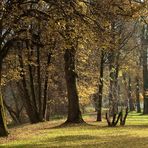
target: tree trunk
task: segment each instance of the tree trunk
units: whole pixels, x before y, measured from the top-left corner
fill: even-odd
[[[3,102],[1,90],[1,86],[2,72],[2,64],[3,60],[6,55],[8,51],[3,55],[2,54],[2,50],[3,52],[2,47],[2,41],[0,41],[0,137],[4,136],[8,136],[8,132],[6,123],[5,114]],[[2,21],[0,21],[0,39],[2,39],[2,31],[3,33],[2,25]]]
[[[19,115],[8,105],[7,104],[5,101],[3,101],[4,105],[9,113],[11,117],[16,124],[21,124],[21,120]]]
[[[134,104],[132,96],[132,92],[131,81],[131,77],[129,75],[128,84],[128,95],[129,103],[129,107],[130,111],[134,111],[135,110],[134,105]]]
[[[100,68],[100,72],[99,85],[99,89],[98,93],[97,97],[98,95],[97,106],[97,121],[102,121],[102,102],[103,88],[103,78],[104,64],[104,55],[103,50],[101,54]]]
[[[110,73],[109,77],[110,77],[109,93],[109,115],[113,115],[113,98],[114,100],[113,95],[113,85],[114,77],[114,73],[113,68],[114,70],[113,61],[114,61],[113,58],[114,58],[113,55],[114,57],[113,53],[111,53],[110,60],[109,69]]]
[[[49,75],[48,71],[48,67],[50,63],[51,59],[51,53],[49,53],[47,58],[47,62],[45,76],[44,88],[44,92],[42,93],[44,93],[43,102],[43,108],[42,106],[43,110],[42,113],[45,120],[46,118],[47,114],[46,116],[47,112],[46,113],[47,110],[47,106],[49,106],[47,103],[47,97],[48,83],[48,79]]]
[[[144,48],[143,51],[144,49],[143,54],[143,76],[144,90],[144,108],[143,112],[144,114],[148,114],[148,56],[147,58],[148,52],[148,47],[146,48],[147,47],[142,47]]]
[[[130,111],[134,111],[135,110],[134,103],[132,96],[132,88],[131,81],[131,77],[129,75],[128,84],[128,95],[129,103],[129,107]]]
[[[73,46],[71,49],[66,49],[64,57],[65,63],[65,76],[67,88],[68,105],[68,117],[66,123],[80,123],[84,122],[82,118],[82,117],[79,105],[79,101],[77,89],[76,84],[76,77],[77,75],[75,71],[75,54],[76,52]]]
[[[140,78],[136,77],[136,103],[137,109],[137,113],[141,113],[140,100],[140,96],[139,93],[140,95],[139,88],[140,88],[139,83],[139,79]]]
[[[39,118],[39,117],[33,103],[32,102],[30,98],[29,92],[27,86],[26,77],[24,73],[24,66],[22,54],[21,48],[18,49],[18,54],[20,66],[22,70],[21,74],[22,80],[21,79],[22,87],[23,87],[21,91],[23,91],[22,96],[22,100],[24,103],[24,104],[27,114],[29,117],[31,123],[37,123],[41,121]],[[20,89],[20,85],[18,88]]]
[[[148,26],[146,23],[144,26],[143,24],[142,34],[141,43],[142,41],[142,46],[143,62],[143,89],[144,103],[144,107],[143,112],[144,114],[148,114]]]
[[[5,114],[3,102],[1,91],[1,85],[2,71],[2,63],[0,60],[0,137],[4,136],[8,136],[8,132],[6,123]]]
[[[38,90],[38,97],[37,95],[38,99],[38,103],[39,109],[40,118],[44,118],[44,115],[42,113],[42,89],[41,74],[41,65],[40,60],[41,62],[40,55],[40,49],[39,45],[36,45],[37,59],[37,76]],[[40,43],[40,34],[38,34],[36,38],[37,42]]]
[[[110,63],[109,67],[110,75],[110,79],[109,94],[109,109],[110,115],[113,115],[114,113],[118,113],[118,71],[119,67],[118,62],[118,56],[120,56],[115,54],[117,53],[113,52],[112,52],[110,56]]]
[[[26,41],[26,46],[28,50],[28,62],[29,60],[28,67],[29,78],[30,90],[30,95],[32,99],[32,105],[34,109],[34,111],[35,111],[37,116],[39,116],[39,114],[37,104],[35,92],[35,90],[34,85],[35,87],[34,83],[34,79],[33,66],[31,65],[32,59],[31,58],[33,55],[33,47],[31,47],[31,52],[29,46],[29,41]]]

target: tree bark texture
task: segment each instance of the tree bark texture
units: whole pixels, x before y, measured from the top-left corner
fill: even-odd
[[[148,52],[148,47],[146,48],[147,47],[142,47],[144,48],[143,51],[144,49],[143,54],[143,79],[144,87],[143,85],[144,95],[144,108],[143,112],[144,114],[148,114],[148,56],[147,58]]]
[[[100,72],[99,85],[99,89],[97,97],[98,97],[97,104],[97,121],[102,121],[102,102],[103,88],[103,78],[104,64],[104,55],[103,50],[101,54],[100,68]]]
[[[143,89],[144,103],[144,107],[143,112],[144,114],[148,114],[148,24],[144,24],[146,25],[143,25],[142,34],[142,40],[141,38],[142,42],[142,46],[143,58]]]
[[[1,91],[1,85],[2,71],[2,61],[0,61],[0,137],[7,136],[8,136],[8,132],[6,122],[5,112],[4,107],[2,96]]]
[[[77,89],[76,82],[76,75],[77,77],[75,70],[75,54],[76,52],[73,46],[71,49],[67,49],[66,48],[64,57],[65,63],[65,76],[67,88],[68,105],[68,117],[66,123],[82,123],[83,121],[79,105],[79,101]]]

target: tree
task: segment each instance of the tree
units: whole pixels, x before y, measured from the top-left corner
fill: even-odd
[[[143,83],[144,99],[144,108],[143,112],[144,114],[148,114],[148,43],[147,45],[148,41],[148,26],[146,23],[144,26],[143,24],[142,35],[142,43],[143,59]]]
[[[71,49],[66,49],[64,57],[65,61],[65,76],[67,87],[68,106],[68,117],[66,123],[79,123],[83,122],[83,121],[80,109],[79,104],[78,94],[76,84],[76,78],[77,76],[75,72],[75,52],[76,52],[73,46]]]
[[[5,111],[2,97],[1,90],[1,85],[2,71],[2,63],[3,61],[2,60],[6,57],[2,56],[2,51],[0,48],[0,136],[8,136],[8,132],[6,122],[5,115]]]
[[[26,5],[27,4],[36,3],[39,1],[15,1],[17,2],[11,1],[7,1],[3,0],[1,3],[0,8],[1,13],[0,24],[0,87],[1,87],[2,69],[3,63],[5,58],[10,50],[11,48],[15,46],[17,41],[22,41],[21,35],[26,31],[26,28],[24,28],[21,26],[19,26],[19,24],[22,20],[22,18],[24,18],[29,15],[35,15],[28,10],[25,11],[22,6]],[[6,124],[5,122],[3,102],[2,96],[0,94],[0,106],[1,104],[0,115],[1,119],[0,122],[1,126],[0,130],[1,136],[7,136],[8,134]]]
[[[136,101],[137,113],[141,113],[140,100],[140,82],[138,76],[135,78],[136,84]]]
[[[132,88],[131,77],[129,75],[128,80],[128,95],[129,103],[129,107],[130,111],[134,111],[135,110],[134,105],[133,99],[132,96]]]
[[[75,67],[75,58],[78,45],[77,40],[77,35],[73,37],[72,33],[75,33],[75,28],[74,21],[75,23],[75,18],[71,18],[71,16],[69,16],[74,14],[71,14],[64,17],[66,17],[65,24],[66,22],[66,29],[65,31],[66,35],[65,37],[66,45],[64,57],[65,63],[65,77],[67,89],[68,107],[68,115],[66,123],[80,123],[84,122],[82,118],[82,117],[79,104],[79,100],[77,88],[76,81],[77,75]],[[73,4],[71,3],[68,5],[72,6]],[[68,49],[67,47],[68,45]]]
[[[103,76],[104,72],[104,56],[105,54],[103,50],[101,53],[100,70],[99,68],[100,73],[99,80],[99,88],[97,96],[98,98],[96,103],[97,105],[97,109],[96,107],[97,111],[97,121],[102,121],[102,104],[103,90],[103,84],[104,74]]]

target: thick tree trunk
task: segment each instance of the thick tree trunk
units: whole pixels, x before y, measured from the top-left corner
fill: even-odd
[[[102,96],[99,96],[98,104],[97,113],[97,121],[102,121]]]
[[[80,123],[84,122],[82,118],[82,117],[79,105],[79,101],[77,89],[76,84],[76,75],[77,77],[75,70],[75,52],[76,52],[73,46],[71,49],[66,49],[64,57],[65,63],[65,76],[67,88],[68,105],[68,117],[66,123]]]
[[[5,114],[3,102],[1,91],[1,86],[2,72],[2,64],[3,60],[6,55],[8,51],[7,49],[7,51],[3,56],[2,54],[2,50],[3,52],[2,47],[2,41],[0,41],[0,137],[3,136],[8,136],[8,132],[6,123]],[[3,33],[2,25],[2,21],[0,21],[0,39],[2,39],[2,31]]]
[[[129,107],[130,111],[134,111],[135,110],[134,106],[134,102],[132,96],[132,92],[131,81],[131,77],[129,75],[128,84],[128,95],[129,103]]]
[[[97,121],[102,121],[102,102],[103,88],[103,78],[104,64],[104,55],[103,50],[101,54],[100,68],[100,72],[99,85],[99,89],[98,93],[97,97],[98,95],[97,106]]]
[[[139,83],[139,79],[140,78],[136,77],[136,101],[137,113],[141,113],[140,100],[140,96],[139,93],[140,95],[139,88],[140,88]]]
[[[1,85],[2,71],[2,61],[0,61],[0,137],[3,136],[8,136],[8,132],[6,123],[5,114],[3,102],[1,91]]]

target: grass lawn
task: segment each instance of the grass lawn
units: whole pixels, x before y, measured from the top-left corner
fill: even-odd
[[[60,128],[55,126],[61,125],[60,124],[65,121],[63,120],[55,120],[48,122],[31,125],[30,124],[26,125],[23,125],[9,129],[10,133],[9,137],[7,138],[0,138],[0,147],[17,147],[19,148],[24,147],[28,148],[35,147],[52,147],[50,148],[56,147],[60,147],[64,148],[71,147],[75,147],[102,148],[148,148],[148,116],[134,113],[133,113],[128,116],[127,122],[125,127],[119,127],[110,128],[105,125],[107,125],[105,119],[104,121],[100,123],[96,122],[95,121],[94,115],[84,116],[85,122],[86,120],[89,125],[80,125],[82,126],[75,125],[67,127],[62,127]]]

